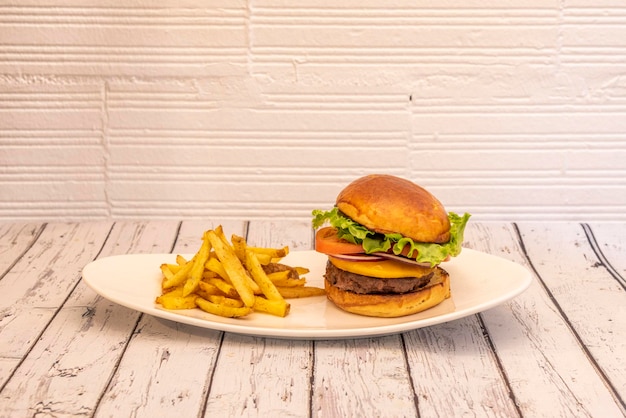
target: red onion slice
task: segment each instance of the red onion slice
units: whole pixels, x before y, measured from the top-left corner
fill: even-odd
[[[332,257],[349,261],[356,261],[354,262],[363,261],[379,261],[384,259],[384,258],[377,255],[357,254],[331,254]]]
[[[403,262],[409,264],[417,265],[425,267],[431,267],[430,263],[418,262],[416,260],[410,259],[406,257],[396,255],[391,253],[377,252],[373,255],[383,258],[390,259]]]

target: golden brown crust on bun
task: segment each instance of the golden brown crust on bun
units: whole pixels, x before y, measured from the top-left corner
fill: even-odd
[[[336,205],[340,211],[355,221],[376,232],[385,233],[399,233],[416,241],[424,242],[443,243],[448,242],[450,238],[450,224],[447,213],[441,202],[425,189],[408,180],[390,175],[374,174],[357,179],[344,188],[337,197]]]
[[[440,271],[438,275],[439,279],[436,283],[415,292],[399,294],[358,294],[340,289],[332,285],[329,281],[325,280],[326,297],[339,308],[345,311],[361,315],[375,317],[397,317],[409,315],[434,307],[450,297],[450,283],[448,273],[439,267],[436,268]]]

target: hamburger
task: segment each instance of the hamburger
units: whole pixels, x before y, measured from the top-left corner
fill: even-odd
[[[337,196],[335,207],[327,211],[313,210],[313,226],[316,230],[315,239],[315,250],[328,256],[324,278],[327,297],[340,309],[357,314],[376,317],[397,317],[413,314],[433,307],[450,297],[450,278],[442,263],[461,253],[464,229],[471,215],[466,213],[462,216],[446,211],[440,201],[425,189],[406,179],[384,174],[373,174],[358,179],[347,185]]]

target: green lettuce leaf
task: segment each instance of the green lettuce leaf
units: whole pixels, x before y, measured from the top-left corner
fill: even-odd
[[[377,252],[387,252],[391,249],[394,254],[401,254],[405,247],[409,248],[409,256],[419,262],[428,263],[432,266],[439,264],[449,256],[454,257],[461,253],[465,227],[471,215],[467,213],[461,216],[452,212],[447,213],[451,224],[450,233],[450,241],[442,244],[418,242],[396,233],[388,234],[383,234],[372,231],[342,214],[336,206],[329,211],[317,210],[312,211],[313,218],[312,223],[314,228],[319,228],[327,223],[336,228],[340,238],[352,243],[362,245],[365,253],[370,254]],[[417,250],[417,256],[414,255]]]

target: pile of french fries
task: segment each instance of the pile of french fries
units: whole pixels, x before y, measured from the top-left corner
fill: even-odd
[[[161,305],[166,309],[174,310],[198,308],[211,314],[234,318],[243,317],[254,311],[284,317],[290,312],[290,304],[286,299],[325,295],[324,289],[306,286],[306,280],[302,275],[308,273],[308,269],[301,267],[292,267],[283,264],[279,261],[289,253],[288,247],[280,248],[266,248],[249,246],[244,238],[232,234],[230,243],[225,236],[222,227],[218,227],[212,230],[208,230],[203,234],[201,246],[195,255],[189,260],[178,254],[175,264],[164,264],[160,266],[163,277],[162,282],[162,294],[156,298],[156,303]]]

